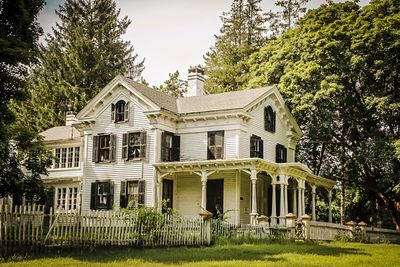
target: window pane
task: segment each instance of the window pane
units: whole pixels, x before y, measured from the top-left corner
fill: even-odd
[[[69,147],[71,148],[68,148],[68,161],[67,159],[68,164],[68,168],[74,167],[73,166],[73,162],[74,156],[73,151],[73,147]]]
[[[60,165],[61,149],[59,148],[58,147],[55,151],[55,157],[54,168],[59,168],[60,166]]]
[[[67,152],[67,148],[62,148],[61,164],[61,168],[66,168]]]
[[[74,167],[79,167],[80,153],[80,147],[75,147],[75,156],[74,163]]]

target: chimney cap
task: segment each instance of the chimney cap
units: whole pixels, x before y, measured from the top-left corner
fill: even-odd
[[[194,74],[204,75],[204,68],[200,65],[196,65],[198,66],[190,66],[188,71],[190,75],[191,74],[193,73]]]

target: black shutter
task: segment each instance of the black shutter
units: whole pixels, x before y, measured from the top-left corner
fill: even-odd
[[[287,148],[285,147],[283,147],[283,155],[284,153],[283,162],[286,163],[287,161]]]
[[[97,186],[97,182],[93,182],[95,183],[91,183],[91,194],[90,198],[91,200],[90,205],[90,209],[93,210],[97,208],[96,202],[97,192],[96,193]]]
[[[116,143],[117,135],[115,134],[111,134],[110,137],[110,154],[109,152],[110,157],[109,160],[111,161],[115,161],[116,155]]]
[[[276,112],[273,112],[272,128],[272,132],[275,132],[276,130]]]
[[[138,183],[138,205],[140,206],[144,206],[145,202],[145,180],[139,180]]]
[[[115,104],[111,104],[111,119],[114,123],[115,121],[116,118],[115,117]]]
[[[214,159],[214,154],[212,150],[213,148],[213,146],[211,146],[211,141],[214,136],[213,134],[209,132],[208,135],[208,139],[207,154],[207,158],[208,160],[213,159]]]
[[[172,161],[180,161],[180,136],[175,136],[175,134],[172,138]]]
[[[127,206],[127,182],[125,181],[121,181],[120,198],[120,207],[122,208],[126,208]]]
[[[109,209],[113,209],[114,193],[114,183],[115,182],[111,181],[109,183],[109,202],[108,200],[109,205],[108,207]]]
[[[129,119],[129,110],[130,102],[126,102],[125,104],[124,111],[124,121],[128,121]]]
[[[93,136],[93,143],[92,160],[94,162],[99,162],[98,154],[99,146],[99,137],[97,136]]]
[[[126,133],[122,135],[122,158],[123,160],[127,160],[128,158],[128,133]]]
[[[280,153],[280,144],[277,144],[276,147],[275,151],[276,149],[276,161],[275,159],[276,163],[280,163],[280,155],[279,157]]]
[[[266,106],[264,109],[264,128],[267,132],[268,130],[268,110]]]
[[[141,141],[141,145],[140,156],[142,158],[146,158],[146,147],[147,137],[146,139],[147,135],[146,132],[141,132],[140,137]]]
[[[167,133],[163,132],[161,134],[161,161],[166,161],[166,134]]]
[[[263,157],[264,155],[264,148],[263,141],[261,138],[259,141],[259,157],[261,158],[265,158]]]

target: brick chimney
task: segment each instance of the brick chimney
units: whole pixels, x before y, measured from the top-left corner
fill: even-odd
[[[204,80],[205,82],[204,73],[204,69],[199,65],[200,66],[190,67],[188,71],[188,84],[187,91],[188,92],[184,93],[184,97],[196,96],[205,95],[204,86]]]
[[[72,110],[72,105],[70,104],[68,104],[68,111],[66,113],[66,126],[72,126],[72,124],[76,122],[76,120],[74,112]]]

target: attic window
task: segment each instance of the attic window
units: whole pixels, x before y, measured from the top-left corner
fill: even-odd
[[[269,107],[265,107],[264,112],[264,126],[266,131],[271,132],[275,132],[276,128],[276,112],[274,112],[271,106],[267,106]]]
[[[116,104],[112,104],[111,109],[111,120],[115,122],[121,122],[128,121],[129,117],[129,102],[125,102],[124,100],[119,100]]]

